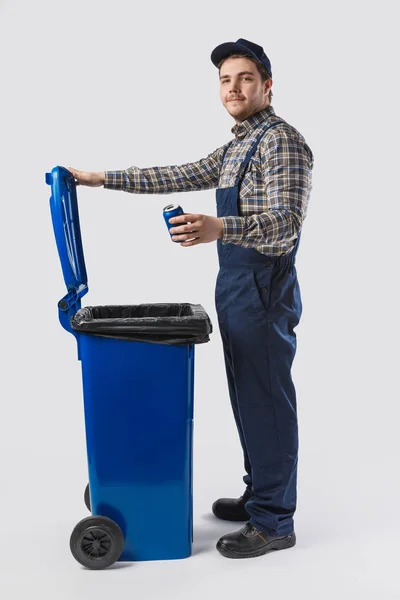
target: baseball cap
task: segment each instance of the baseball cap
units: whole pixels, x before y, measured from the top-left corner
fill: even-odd
[[[270,60],[265,53],[262,47],[250,41],[240,38],[235,42],[227,42],[219,45],[211,52],[211,60],[216,67],[223,58],[226,58],[232,54],[239,52],[242,53],[244,52],[248,55],[254,58],[265,67],[271,78],[272,78],[272,73]]]

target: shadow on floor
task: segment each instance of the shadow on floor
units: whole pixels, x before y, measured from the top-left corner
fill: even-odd
[[[192,554],[194,555],[206,552],[212,552],[216,551],[216,546],[217,542],[222,535],[235,531],[241,528],[245,524],[240,522],[232,522],[219,520],[212,514],[206,513],[200,516],[203,524],[194,526]]]

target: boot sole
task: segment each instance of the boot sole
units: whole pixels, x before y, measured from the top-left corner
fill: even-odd
[[[250,519],[250,515],[246,512],[241,515],[237,515],[226,513],[219,513],[212,505],[212,511],[215,516],[220,519],[223,520],[239,522],[242,521],[247,521]]]
[[[235,552],[229,549],[222,543],[218,542],[216,546],[217,550],[224,556],[230,558],[236,558],[238,559],[243,558],[258,557],[273,551],[287,549],[295,546],[296,542],[296,537],[295,533],[280,539],[272,540],[267,544],[263,547],[256,550],[241,553]]]

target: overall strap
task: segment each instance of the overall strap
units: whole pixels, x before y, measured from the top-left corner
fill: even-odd
[[[264,127],[249,149],[247,153],[245,158],[241,164],[235,181],[235,186],[238,185],[251,158],[255,152],[262,137],[263,137],[267,130],[271,129],[280,124],[285,122],[283,121],[278,121]]]

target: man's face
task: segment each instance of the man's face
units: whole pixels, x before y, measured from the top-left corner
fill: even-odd
[[[223,63],[220,70],[220,96],[223,104],[235,121],[239,123],[269,105],[268,93],[272,85],[272,80],[268,80],[263,82],[255,64],[251,60],[244,58],[227,58]]]

